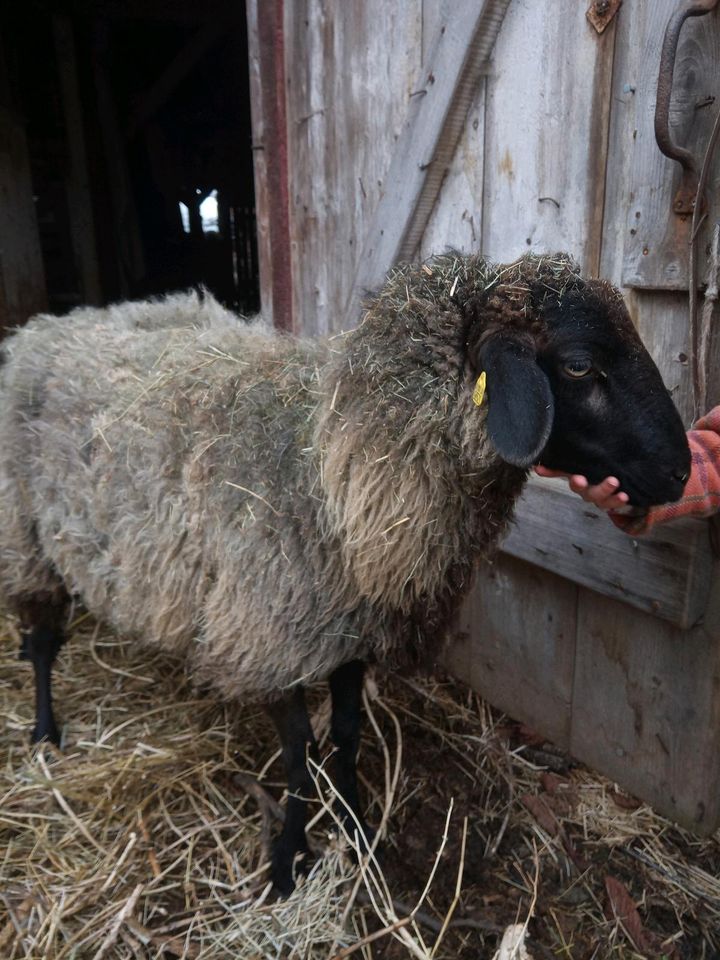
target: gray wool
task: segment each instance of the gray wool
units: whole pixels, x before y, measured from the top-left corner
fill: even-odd
[[[485,409],[472,404],[472,378],[466,362],[467,325],[454,293],[457,283],[450,274],[441,292],[423,300],[423,277],[416,269],[417,291],[407,273],[392,281],[405,299],[401,309],[388,293],[375,300],[359,329],[327,341],[304,341],[278,333],[259,320],[243,322],[207,295],[182,294],[155,301],[75,311],[65,318],[38,316],[4,342],[0,383],[0,593],[10,605],[77,594],[92,613],[125,634],[185,656],[194,677],[228,697],[269,698],[294,684],[325,677],[340,664],[356,657],[404,656],[436,639],[468,586],[475,560],[490,555],[508,521],[526,473],[497,459],[485,435]],[[484,261],[474,260],[486,273],[472,281],[481,288],[492,280]]]

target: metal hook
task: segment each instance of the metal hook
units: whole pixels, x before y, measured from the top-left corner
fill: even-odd
[[[681,30],[686,19],[710,13],[718,5],[718,0],[686,0],[668,20],[662,46],[658,83],[654,126],[657,145],[663,154],[679,163],[683,170],[681,184],[673,202],[673,211],[678,214],[691,214],[695,205],[698,183],[698,173],[697,164],[691,152],[677,145],[673,140],[669,128],[669,114],[676,54]]]

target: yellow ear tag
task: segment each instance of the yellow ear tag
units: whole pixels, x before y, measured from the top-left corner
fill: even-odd
[[[474,390],[472,397],[473,402],[478,406],[482,405],[484,399],[486,388],[486,372],[483,371],[478,378]]]

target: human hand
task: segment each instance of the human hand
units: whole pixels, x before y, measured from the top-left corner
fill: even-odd
[[[542,477],[567,479],[570,489],[584,500],[605,511],[613,511],[628,507],[629,498],[627,494],[619,490],[620,484],[616,477],[607,477],[597,485],[591,485],[585,476],[579,475],[572,475],[561,471],[549,469],[541,465],[537,465],[534,469],[537,474]]]

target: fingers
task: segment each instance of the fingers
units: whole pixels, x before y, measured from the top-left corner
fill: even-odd
[[[620,483],[616,477],[607,477],[598,484],[591,485],[586,477],[579,475],[571,475],[562,471],[549,469],[541,465],[537,465],[534,470],[540,477],[559,478],[567,478],[570,489],[585,501],[594,505],[603,511],[614,510],[627,506],[629,501],[628,495],[619,489]]]
[[[616,509],[628,505],[629,498],[627,494],[619,490],[619,481],[613,477],[605,478],[601,483],[591,486],[586,478],[577,474],[569,478],[569,487],[586,501],[605,511]]]
[[[549,478],[567,478],[571,475],[563,471],[550,469],[542,465],[537,465],[533,468],[538,476]]]

